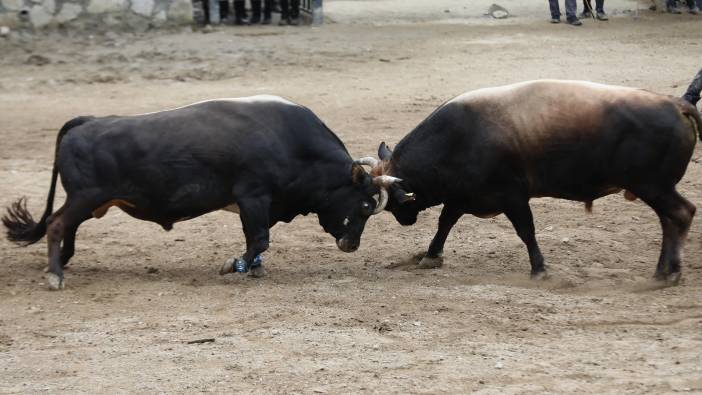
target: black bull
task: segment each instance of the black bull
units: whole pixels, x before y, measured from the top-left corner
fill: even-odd
[[[652,208],[660,218],[663,232],[662,248],[656,271],[656,278],[678,281],[680,271],[682,247],[696,208],[676,191],[676,185],[684,175],[693,151],[702,121],[695,106],[702,86],[701,70],[682,100],[641,90],[573,81],[537,81],[475,91],[458,97],[440,107],[403,139],[392,152],[383,143],[378,151],[382,161],[370,174],[388,174],[404,180],[390,188],[390,200],[387,207],[402,225],[412,225],[419,211],[443,203],[437,232],[419,266],[425,268],[441,266],[444,243],[451,229],[462,215],[466,213],[485,218],[504,213],[528,249],[532,276],[541,277],[545,274],[544,260],[536,240],[529,200],[534,197],[554,197],[585,202],[588,210],[596,198],[623,190],[628,200],[639,198]]]
[[[63,268],[74,253],[75,234],[80,224],[92,217],[100,218],[112,206],[117,206],[134,217],[157,223],[169,231],[175,223],[221,209],[240,213],[247,248],[241,259],[248,265],[269,246],[269,228],[279,221],[289,222],[299,214],[317,213],[322,228],[336,238],[338,247],[347,252],[357,250],[367,218],[377,209],[374,197],[381,190],[359,164],[354,164],[343,144],[309,109],[271,95],[250,98],[208,101],[173,110],[135,116],[81,117],[68,122],[58,134],[52,181],[45,212],[37,223],[33,220],[22,199],[11,206],[3,220],[9,239],[23,246],[36,242],[47,234],[50,288],[63,288]],[[58,173],[67,195],[66,201],[56,212],[52,212]],[[221,272],[233,270],[233,260],[228,260]],[[257,266],[252,274],[263,275],[262,267]]]

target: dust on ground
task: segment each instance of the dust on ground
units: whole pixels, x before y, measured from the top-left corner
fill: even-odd
[[[46,264],[45,242],[23,249],[0,240],[0,393],[70,392],[417,393],[665,393],[702,391],[702,237],[698,220],[690,230],[682,285],[664,288],[651,280],[662,239],[657,218],[644,204],[612,196],[596,201],[591,215],[579,203],[550,199],[532,201],[538,237],[551,272],[550,280],[530,282],[527,251],[503,216],[488,220],[464,216],[448,239],[443,269],[420,271],[405,263],[415,254],[424,251],[435,231],[439,208],[422,213],[416,226],[401,228],[387,212],[369,221],[358,253],[340,253],[312,215],[272,228],[270,250],[264,255],[269,274],[265,279],[216,275],[222,261],[245,250],[239,218],[220,211],[176,226],[170,233],[113,209],[105,218],[86,222],[78,232],[76,255],[66,273],[67,288],[61,292],[48,292],[42,271]],[[343,139],[354,156],[373,154],[381,140],[393,145],[444,100],[471,89],[539,78],[583,79],[645,88],[679,96],[701,65],[700,21],[694,17],[644,14],[635,19],[626,17],[580,29],[531,21],[495,26],[421,23],[380,27],[334,24],[318,28],[219,28],[210,34],[175,32],[161,34],[27,37],[0,42],[0,207],[25,194],[35,215],[42,213],[49,184],[56,132],[65,121],[77,115],[133,114],[173,107],[205,99],[273,93],[309,106]],[[700,147],[679,189],[697,205],[702,205]],[[187,344],[208,337],[215,342]]]

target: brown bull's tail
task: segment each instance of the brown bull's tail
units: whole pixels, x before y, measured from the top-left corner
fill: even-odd
[[[700,99],[700,93],[702,90],[702,68],[694,78],[682,98],[686,101],[695,106]]]
[[[7,239],[19,245],[26,246],[35,243],[41,239],[46,233],[48,217],[53,213],[53,204],[58,174],[57,161],[60,143],[65,134],[71,129],[80,125],[91,119],[90,117],[79,117],[71,120],[62,127],[57,136],[54,161],[50,188],[45,210],[39,221],[35,222],[33,217],[26,208],[26,198],[21,198],[7,208],[7,213],[2,218],[2,222],[7,230]]]

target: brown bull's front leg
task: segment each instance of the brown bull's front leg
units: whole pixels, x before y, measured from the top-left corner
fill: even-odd
[[[443,248],[446,240],[452,228],[457,222],[463,214],[462,212],[449,204],[445,204],[442,210],[439,220],[439,227],[431,243],[425,256],[418,262],[418,267],[424,269],[437,268],[443,265]]]

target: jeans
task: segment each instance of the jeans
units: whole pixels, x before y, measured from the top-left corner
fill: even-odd
[[[577,18],[576,11],[577,13],[577,5],[576,0],[565,0],[566,13],[567,19],[573,19]],[[549,0],[549,4],[552,18],[560,18],[561,15],[559,7],[558,0]]]
[[[262,0],[251,0],[252,10],[252,14],[253,18],[260,18],[261,16]],[[273,0],[263,0],[263,14],[264,18],[270,19],[272,12],[272,6]]]
[[[695,5],[695,0],[686,0],[686,2],[689,8],[693,8],[696,4],[698,8],[702,8],[702,0],[697,0]],[[676,7],[676,0],[667,0],[665,4],[669,7]]]
[[[591,2],[591,0],[583,0],[583,11],[590,11],[591,9],[596,12],[604,13],[603,4],[604,6],[604,0],[597,0],[595,1],[596,5],[594,9],[592,9]]]

